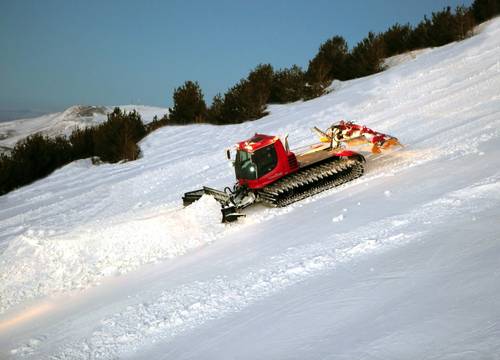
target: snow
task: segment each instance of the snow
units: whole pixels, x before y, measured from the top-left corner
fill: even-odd
[[[395,55],[385,59],[382,65],[383,68],[389,68],[397,66],[414,60],[419,56],[423,54],[427,53],[433,49],[427,48],[424,49],[420,49],[406,52],[406,53]]]
[[[70,135],[73,130],[102,123],[107,119],[106,114],[112,112],[115,107],[107,106],[91,106],[75,105],[61,112],[42,116],[34,118],[16,120],[0,123],[0,149],[4,148],[9,149],[13,148],[16,142],[34,133],[41,132],[50,136],[65,135]],[[150,123],[155,115],[161,118],[169,109],[163,108],[139,105],[122,105],[118,106],[123,110],[128,111],[136,110],[140,113],[144,123]]]
[[[140,143],[144,157],[134,162],[93,166],[88,159],[74,162],[43,179],[0,198],[0,358],[67,359],[96,358],[207,359],[304,359],[342,359],[407,358],[440,359],[499,358],[500,350],[500,169],[500,19],[485,24],[477,35],[462,42],[427,50],[380,73],[366,78],[336,84],[334,92],[312,101],[270,106],[270,115],[258,121],[228,126],[207,125],[167,127],[155,131]],[[224,149],[258,131],[278,135],[288,133],[291,148],[303,146],[315,139],[309,130],[313,126],[324,128],[341,119],[351,120],[398,137],[405,147],[382,155],[368,155],[366,173],[355,181],[279,210],[256,206],[247,210],[247,217],[233,224],[220,224],[218,204],[209,196],[184,209],[179,200],[184,192],[204,185],[220,188],[234,183],[233,167],[225,160]]]

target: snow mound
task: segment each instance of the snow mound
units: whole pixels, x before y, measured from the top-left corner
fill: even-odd
[[[184,254],[188,251],[210,243],[223,235],[226,227],[221,222],[220,205],[213,197],[203,196],[200,200],[183,209],[173,209],[159,214],[142,216],[130,221],[121,222],[104,221],[103,223],[89,224],[65,234],[58,234],[52,231],[29,231],[15,239],[4,253],[0,265],[0,313],[15,304],[31,298],[53,294],[57,292],[88,288],[97,284],[102,277],[124,274],[145,264],[156,262],[163,259],[170,259]]]
[[[416,59],[421,55],[429,52],[433,49],[427,48],[425,49],[420,49],[406,52],[406,53],[395,55],[387,58],[383,60],[382,67],[385,68],[390,68],[395,67],[399,65],[407,63]]]

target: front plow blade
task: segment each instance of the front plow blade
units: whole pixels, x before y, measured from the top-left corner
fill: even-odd
[[[222,222],[225,223],[229,222],[233,222],[237,220],[241,217],[245,217],[245,214],[239,213],[234,205],[229,206],[221,208],[222,214]]]
[[[198,200],[204,195],[209,195],[214,197],[221,205],[222,221],[223,223],[232,222],[238,220],[238,218],[246,216],[243,214],[238,212],[236,206],[231,203],[230,195],[222,191],[215,189],[207,187],[203,187],[202,189],[186,192],[182,198],[184,206],[188,206]]]
[[[210,195],[214,197],[220,204],[224,206],[228,203],[230,199],[229,195],[222,191],[215,189],[207,187],[203,187],[202,189],[194,190],[195,191],[186,192],[182,198],[184,206],[187,206],[200,199],[204,195]]]

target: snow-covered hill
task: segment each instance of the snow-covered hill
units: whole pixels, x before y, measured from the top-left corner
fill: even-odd
[[[34,118],[22,119],[0,123],[0,149],[12,149],[16,142],[34,133],[41,132],[50,136],[65,135],[69,135],[74,129],[100,124],[106,120],[106,114],[112,112],[114,107],[104,106],[91,106],[75,105],[62,112],[46,115]],[[137,110],[145,123],[151,122],[155,115],[161,118],[169,109],[163,108],[139,105],[125,105],[119,107],[126,111]]]
[[[222,127],[205,125],[161,128],[142,141],[143,159],[123,164],[92,166],[88,160],[78,161],[31,185],[0,198],[0,358],[66,359],[111,358],[192,359],[500,359],[500,19],[491,21],[479,34],[465,41],[420,53],[413,59],[372,76],[340,84],[336,91],[312,101],[270,107],[271,115],[254,122]],[[362,178],[283,209],[252,208],[240,223],[220,225],[218,204],[208,197],[183,210],[180,199],[183,192],[206,185],[220,188],[233,183],[233,169],[225,160],[224,148],[259,131],[271,134],[289,133],[291,148],[309,143],[314,137],[308,129],[315,125],[323,128],[340,119],[351,120],[397,136],[407,147],[384,156],[368,156],[367,172]]]

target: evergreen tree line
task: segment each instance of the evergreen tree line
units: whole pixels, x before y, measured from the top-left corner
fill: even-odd
[[[270,64],[260,64],[223,95],[219,94],[214,97],[211,106],[207,106],[201,88],[197,82],[187,81],[181,86],[175,89],[173,95],[173,106],[161,121],[165,124],[180,125],[197,123],[224,124],[239,123],[260,118],[266,115],[266,104],[280,104],[315,98],[323,94],[334,79],[348,80],[373,74],[383,70],[383,59],[392,56],[421,48],[441,46],[467,37],[475,25],[491,18],[500,13],[500,0],[475,0],[470,7],[459,6],[454,11],[449,7],[433,13],[430,18],[426,17],[416,26],[396,24],[383,33],[377,34],[371,32],[350,50],[344,37],[335,36],[320,45],[318,52],[309,63],[306,71],[296,65],[289,68],[275,70]]]
[[[135,111],[127,113],[118,108],[108,115],[107,121],[99,126],[76,130],[68,137],[51,138],[40,134],[33,135],[19,142],[9,154],[0,155],[0,195],[44,177],[56,169],[75,160],[91,157],[112,163],[124,160],[135,160],[139,155],[138,142],[148,133],[164,125],[201,123],[220,124],[238,123],[259,118],[266,115],[266,105],[270,103],[280,104],[309,99],[322,95],[333,79],[347,80],[369,75],[383,70],[381,63],[384,58],[420,48],[439,46],[465,38],[476,24],[486,21],[500,13],[500,0],[475,0],[470,8],[458,7],[453,12],[449,7],[432,14],[431,18],[426,17],[416,26],[396,24],[383,33],[375,34],[371,32],[350,50],[345,40],[340,36],[334,36],[321,45],[318,52],[310,62],[306,71],[295,65],[289,68],[275,70],[270,64],[260,64],[223,95],[215,95],[210,108],[206,105],[202,91],[197,82],[187,81],[180,87],[176,88],[173,95],[174,105],[162,119],[155,118],[150,124],[144,125],[139,114]]]
[[[160,120],[156,119],[148,125],[144,125],[140,116],[135,110],[128,113],[122,111],[119,107],[107,116],[107,121],[95,127],[74,130],[69,137],[60,136],[53,138],[38,133],[30,136],[18,142],[9,154],[0,155],[0,195],[44,177],[48,175],[56,169],[75,160],[92,157],[107,162],[113,163],[123,160],[134,160],[138,158],[140,150],[137,144],[147,133],[164,124]]]

